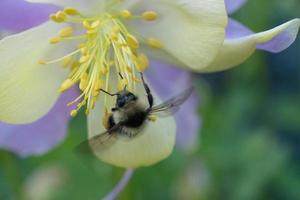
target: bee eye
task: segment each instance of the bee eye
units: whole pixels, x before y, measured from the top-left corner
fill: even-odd
[[[118,99],[117,102],[117,106],[121,108],[122,107],[125,105],[126,99],[124,98],[120,99]]]

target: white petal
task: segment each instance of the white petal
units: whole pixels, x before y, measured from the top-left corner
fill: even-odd
[[[248,35],[231,39],[226,39],[221,50],[215,60],[207,67],[200,71],[203,72],[213,72],[226,70],[238,65],[243,62],[252,55],[256,48],[264,49],[272,52],[271,44],[273,48],[273,52],[279,52],[289,47],[295,40],[299,31],[300,21],[299,19],[294,19],[270,30],[262,32],[256,34]]]
[[[25,32],[7,37],[0,41],[0,98],[0,121],[11,123],[26,123],[33,122],[47,113],[54,104],[59,95],[58,88],[62,81],[66,76],[67,70],[55,65],[42,65],[38,64],[38,60],[43,59],[50,59],[55,57],[64,55],[65,48],[60,45],[50,45],[48,41],[50,37],[56,35],[61,27],[51,22],[48,22],[40,26],[29,30]]]
[[[147,10],[152,10],[158,13],[158,19],[152,22],[148,22],[140,20],[138,21],[133,20],[129,26],[136,32],[146,38],[151,37],[160,39],[163,45],[163,50],[171,56],[171,61],[175,58],[193,70],[197,71],[204,68],[213,61],[224,41],[225,29],[227,22],[227,16],[223,0],[162,0],[150,0],[146,1],[136,1],[130,9],[136,14],[140,14]],[[157,51],[154,55],[158,55],[160,54],[159,50],[152,50],[150,51]]]
[[[92,147],[95,155],[100,159],[108,163],[119,167],[130,168],[135,168],[143,166],[148,166],[156,163],[164,159],[169,156],[173,149],[175,144],[176,127],[174,117],[166,117],[164,118],[160,118],[155,122],[148,122],[144,130],[137,136],[131,139],[119,138],[110,146],[103,148],[104,146]],[[96,105],[96,107],[88,117],[88,127],[89,129],[88,134],[90,138],[105,131],[101,123],[104,111],[103,106],[103,100]],[[138,93],[140,98],[147,102],[143,97],[145,94],[144,90],[140,89]],[[109,101],[109,108],[114,107],[115,99],[111,98]],[[154,94],[156,102],[158,102],[157,95]]]
[[[81,13],[86,14],[90,14],[88,15],[94,14],[98,14],[103,11],[104,7],[107,3],[109,1],[105,0],[24,0],[33,3],[43,3],[55,5],[63,8],[68,7],[72,7],[78,9]]]

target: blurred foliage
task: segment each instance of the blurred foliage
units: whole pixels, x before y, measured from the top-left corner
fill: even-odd
[[[201,107],[199,111],[203,120],[199,149],[192,153],[187,153],[177,150],[166,160],[152,167],[138,169],[130,183],[119,199],[150,199],[233,200],[261,200],[265,199],[280,200],[297,200],[300,196],[300,119],[299,115],[300,107],[300,56],[300,38],[285,52],[275,55],[259,51],[240,67],[221,73],[196,76],[195,81],[201,95]],[[8,152],[0,151],[0,200],[28,199],[33,200],[28,188],[33,187],[33,192],[37,199],[47,199],[64,200],[68,199],[79,200],[83,199],[92,200],[99,199],[112,189],[122,175],[123,170],[115,168],[88,157],[80,157],[72,152],[75,146],[86,137],[86,124],[83,113],[70,123],[70,132],[64,143],[45,156],[22,159]],[[291,18],[299,17],[300,0],[278,0],[268,1],[250,0],[246,6],[233,16],[257,32],[279,24]],[[58,186],[49,188],[49,194],[43,197],[38,196],[42,186],[48,182]],[[51,181],[49,177],[40,176],[41,172],[57,178]]]

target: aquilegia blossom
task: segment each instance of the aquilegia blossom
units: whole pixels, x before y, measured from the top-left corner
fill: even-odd
[[[11,123],[26,123],[34,121],[44,115],[52,106],[59,95],[58,88],[63,91],[78,82],[82,93],[73,103],[79,108],[85,105],[89,114],[89,134],[99,134],[104,130],[101,124],[104,107],[99,105],[105,102],[107,109],[113,101],[101,97],[97,100],[100,88],[113,91],[118,89],[111,83],[119,77],[118,85],[128,85],[129,89],[139,88],[139,77],[136,71],[142,71],[147,67],[148,61],[147,56],[141,52],[165,55],[168,60],[176,59],[193,69],[207,64],[212,60],[223,40],[227,18],[223,1],[204,1],[200,3],[195,1],[185,3],[178,1],[120,1],[71,1],[76,4],[67,5],[69,1],[50,1],[60,6],[68,6],[50,17],[55,22],[47,22],[42,25],[19,34],[8,37],[2,40],[0,45],[5,59],[1,61],[0,66],[4,73],[0,78],[0,82],[9,83],[14,79],[14,84],[4,84],[1,91],[0,106],[3,110],[0,115],[0,120]],[[146,131],[151,131],[151,134],[145,133],[126,144],[120,140],[111,148],[103,152],[96,152],[100,158],[115,165],[126,167],[135,167],[152,164],[168,156],[172,150],[175,142],[175,124],[172,117],[158,120],[154,123],[150,123]],[[180,39],[175,43],[177,34],[183,27],[188,31],[180,34]],[[120,79],[117,72],[121,73],[126,79]],[[70,115],[75,115],[78,110],[73,110]],[[175,22],[178,26],[166,26]],[[23,46],[15,52],[16,46]],[[202,22],[202,17],[207,17],[206,21]],[[71,71],[65,69],[59,66],[63,65]],[[210,7],[214,3],[214,10]],[[186,48],[177,48],[178,45]],[[195,52],[204,52],[199,55]],[[193,10],[198,8],[200,12]],[[144,96],[143,92],[138,96]],[[124,144],[127,148],[123,149]],[[34,107],[34,110],[28,109]]]
[[[125,85],[134,90],[140,86],[137,72],[146,70],[148,63],[148,56],[159,58],[181,66],[186,69],[201,72],[207,72],[224,70],[239,64],[249,56],[258,44],[265,49],[269,49],[271,43],[281,38],[281,44],[275,51],[281,51],[293,42],[299,27],[299,19],[293,20],[272,30],[257,34],[231,35],[227,28],[227,37],[224,41],[227,19],[224,1],[220,0],[214,0],[190,1],[186,0],[142,1],[104,1],[94,0],[90,1],[46,0],[30,0],[34,2],[49,3],[59,6],[66,7],[51,16],[52,21],[14,36],[8,37],[1,41],[0,48],[3,59],[0,63],[1,70],[5,73],[0,74],[0,107],[2,111],[0,119],[10,123],[25,123],[34,121],[47,113],[56,100],[59,94],[56,90],[64,91],[78,83],[81,90],[81,95],[72,102],[79,108],[72,111],[71,115],[76,115],[78,109],[84,106],[89,114],[89,136],[97,134],[104,130],[100,122],[105,109],[110,107],[112,100],[108,100],[99,93],[99,88],[116,91],[119,84],[121,89]],[[175,130],[175,125],[172,118],[167,118],[150,124],[145,133],[128,144],[120,140],[115,145],[104,152],[96,151],[97,156],[104,160],[117,166],[130,167],[136,167],[152,164],[168,156],[174,146]],[[232,1],[226,1],[228,10]],[[125,79],[119,77],[118,72],[124,75]],[[65,69],[56,66],[65,66],[70,72]],[[28,108],[36,107],[34,111]],[[150,85],[154,83],[149,79]],[[231,27],[232,21],[227,26]],[[19,46],[23,47],[15,51]]]

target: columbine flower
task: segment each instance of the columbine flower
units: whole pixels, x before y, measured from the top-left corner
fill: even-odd
[[[58,87],[63,91],[78,82],[82,91],[81,96],[73,102],[80,107],[86,104],[88,113],[93,108],[100,87],[106,90],[116,91],[118,89],[110,84],[113,78],[119,77],[116,72],[120,72],[126,79],[117,83],[123,87],[126,83],[132,91],[139,82],[136,71],[143,71],[147,66],[148,58],[140,52],[151,52],[159,55],[164,54],[169,55],[169,59],[173,57],[194,68],[203,65],[217,53],[217,48],[222,42],[224,35],[224,27],[226,23],[226,16],[223,1],[215,1],[215,7],[212,11],[206,3],[173,1],[149,2],[118,2],[93,5],[100,1],[94,1],[89,4],[82,6],[80,1],[76,1],[77,5],[72,5],[56,13],[51,18],[54,22],[48,22],[40,26],[16,35],[8,37],[1,41],[0,49],[4,49],[2,62],[0,66],[3,72],[0,76],[0,81],[4,83],[1,87],[1,107],[2,111],[0,115],[0,120],[11,123],[26,123],[34,121],[44,115],[54,103],[58,95]],[[173,118],[159,120],[150,131],[161,125],[167,130],[165,135],[161,128],[159,134],[145,134],[134,141],[138,145],[144,144],[138,140],[153,141],[152,145],[142,146],[143,151],[137,151],[135,145],[128,144],[128,155],[132,153],[147,152],[148,156],[143,155],[128,159],[124,162],[116,156],[108,156],[117,159],[109,162],[117,165],[134,167],[151,164],[168,156],[174,146],[175,128]],[[89,115],[90,134],[99,134],[104,128],[98,129],[102,117],[98,118],[97,114],[104,115],[95,108]],[[165,27],[175,21],[181,28],[185,27],[188,31],[179,35],[173,33],[180,31],[177,26]],[[105,102],[107,108],[111,102],[99,97],[99,104]],[[57,66],[64,65],[70,68],[71,72]],[[202,52],[207,55],[194,56],[195,52]],[[203,16],[207,17],[205,23],[201,20]],[[78,110],[73,110],[70,114],[75,115]],[[196,13],[194,8],[204,11]],[[175,48],[177,44],[186,48]],[[181,38],[174,44],[175,37]],[[58,43],[54,45],[49,44],[49,38],[51,43]],[[17,46],[23,47],[16,51]],[[60,4],[66,1],[56,1]],[[13,78],[14,84],[10,84]],[[138,96],[144,96],[143,92]]]

